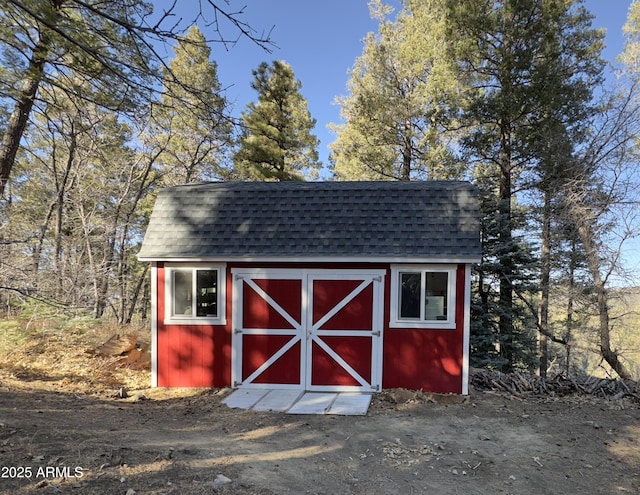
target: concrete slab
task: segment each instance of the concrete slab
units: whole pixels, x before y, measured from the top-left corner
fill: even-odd
[[[221,402],[231,408],[250,409],[263,397],[270,391],[267,389],[238,389],[233,392]]]
[[[286,389],[287,390],[257,389],[238,389],[225,398],[222,402],[231,408],[237,408],[265,412],[265,411],[284,412],[291,414],[323,414],[346,415],[366,415],[373,394],[352,392],[332,392],[328,393]]]
[[[325,414],[330,409],[338,394],[336,393],[329,393],[307,392],[289,409],[288,413],[293,414]]]
[[[303,393],[301,390],[271,390],[258,401],[252,408],[256,411],[262,411],[285,412],[293,406]]]
[[[327,414],[348,415],[366,415],[372,398],[372,394],[356,393],[340,393],[329,410],[328,409]]]

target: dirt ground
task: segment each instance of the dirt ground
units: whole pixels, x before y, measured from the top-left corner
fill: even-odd
[[[474,391],[462,402],[452,398],[387,391],[375,397],[367,416],[301,416],[233,410],[220,402],[230,390],[145,390],[124,399],[68,393],[47,382],[18,380],[4,375],[0,387],[0,494],[70,493],[75,494],[300,494],[403,494],[422,493],[445,494],[601,494],[640,493],[640,410],[636,404],[590,397],[521,400],[505,395]]]
[[[640,403],[629,398],[610,400],[589,395],[524,398],[474,390],[467,399],[391,390],[376,395],[366,416],[302,416],[229,409],[222,401],[231,390],[191,389],[147,389],[150,379],[148,367],[121,357],[102,357],[94,353],[115,331],[110,326],[81,328],[75,323],[63,331],[32,325],[29,339],[9,340],[4,330],[4,352],[0,352],[0,494],[215,494],[445,494],[640,494]],[[127,399],[115,397],[120,388],[128,389]],[[148,338],[148,330],[140,329],[139,339]]]

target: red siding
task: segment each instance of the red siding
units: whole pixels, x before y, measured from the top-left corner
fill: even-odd
[[[383,388],[403,387],[441,393],[462,393],[462,387],[465,269],[464,265],[459,265],[457,270],[456,317],[456,328],[444,330],[430,329],[407,329],[389,328],[390,274],[389,264],[361,264],[345,266],[340,264],[316,264],[312,265],[288,264],[228,264],[226,282],[226,326],[164,325],[164,269],[159,262],[157,274],[157,386],[176,387],[222,387],[231,385],[232,284],[231,268],[235,266],[273,268],[321,268],[332,269],[385,268],[387,272],[385,284],[383,347]],[[326,324],[329,328],[342,325],[340,319],[349,315],[346,307],[343,314],[338,314]],[[264,308],[263,315],[253,315],[258,319],[275,317],[268,308]],[[364,370],[369,363],[353,362],[353,367]],[[290,365],[294,367],[300,363],[292,358]],[[290,292],[288,287],[282,286],[283,293]],[[278,304],[287,304],[286,297]],[[293,302],[291,308],[298,306],[298,301]],[[259,367],[260,356],[255,357]],[[256,320],[256,325],[263,324]]]
[[[387,281],[385,291],[385,328],[383,350],[383,388],[401,387],[411,389],[418,389],[438,393],[462,393],[463,346],[465,273],[464,265],[458,265],[456,279],[456,328],[444,330],[430,329],[401,329],[388,327],[389,316],[389,282]]]
[[[157,385],[163,387],[222,387],[231,385],[231,334],[228,326],[188,325],[164,325],[164,268],[159,264],[157,275]],[[227,275],[227,294],[231,294],[231,277]],[[228,296],[226,305],[227,315],[231,310],[231,298]]]

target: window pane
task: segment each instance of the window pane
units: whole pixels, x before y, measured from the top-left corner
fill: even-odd
[[[421,273],[401,273],[400,276],[401,291],[400,298],[400,318],[420,318],[420,304],[421,282]]]
[[[447,320],[448,294],[448,273],[444,272],[426,272],[425,309],[425,320]]]
[[[197,316],[202,317],[217,317],[218,313],[217,292],[217,270],[197,270],[197,299],[196,303],[197,311]]]
[[[192,271],[174,271],[173,274],[173,315],[192,315]]]

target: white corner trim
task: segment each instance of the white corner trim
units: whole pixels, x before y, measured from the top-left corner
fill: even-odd
[[[158,387],[158,321],[157,310],[158,306],[157,287],[157,279],[158,271],[156,262],[153,262],[151,268],[151,319],[151,387]]]
[[[471,298],[471,264],[465,265],[464,298],[463,348],[462,377],[462,395],[469,395],[469,382],[470,360],[470,320]]]

